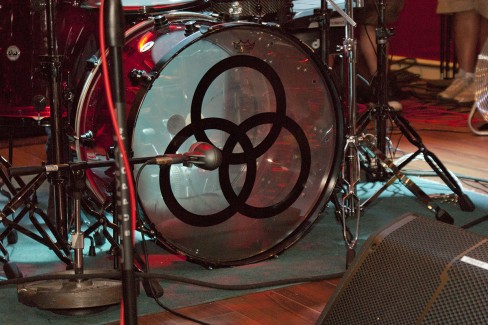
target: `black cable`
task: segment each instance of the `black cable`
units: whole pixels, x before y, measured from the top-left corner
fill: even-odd
[[[344,276],[344,272],[335,273],[327,275],[321,275],[306,277],[291,278],[247,284],[228,285],[198,280],[172,275],[160,273],[135,273],[136,278],[156,279],[182,283],[209,288],[230,291],[240,291],[274,287],[279,286],[327,280]],[[80,274],[55,274],[41,275],[0,281],[0,286],[16,285],[40,281],[55,280],[61,280],[65,279],[72,280],[79,280],[99,278],[104,278],[117,280],[121,278],[120,272],[104,272],[100,273]]]
[[[159,306],[168,312],[176,316],[189,321],[199,324],[204,325],[209,325],[204,322],[183,314],[176,311],[170,308],[164,304],[159,298],[159,293],[157,293],[153,283],[148,281],[144,286],[145,290],[149,290],[151,292],[146,292],[146,294],[150,295]],[[145,235],[142,231],[141,234],[141,238],[142,248],[145,260],[143,267],[145,274],[149,274],[149,257],[148,252]],[[155,162],[157,160],[153,159],[142,164],[137,173],[135,186],[137,191],[139,184],[139,179],[142,172],[145,167],[150,164]],[[142,226],[143,222],[138,213],[137,216]]]

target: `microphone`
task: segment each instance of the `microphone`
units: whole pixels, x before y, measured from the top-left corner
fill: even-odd
[[[183,154],[167,154],[156,157],[148,163],[150,164],[165,165],[177,164],[181,163],[188,167],[195,166],[205,170],[214,170],[220,166],[222,161],[222,155],[220,150],[210,144],[203,142],[197,142],[190,146],[189,151]]]
[[[214,146],[210,144],[203,142],[198,142],[189,147],[190,151],[184,154],[188,158],[188,162],[195,165],[200,168],[207,170],[213,170],[217,168],[221,165],[222,161],[222,156],[221,151]]]

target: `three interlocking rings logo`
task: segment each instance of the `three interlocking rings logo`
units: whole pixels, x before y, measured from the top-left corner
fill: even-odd
[[[179,131],[167,147],[166,154],[175,153],[186,140],[193,136],[199,141],[211,143],[204,130],[221,130],[229,135],[222,149],[222,163],[218,170],[221,189],[225,199],[229,202],[229,206],[215,214],[199,215],[185,209],[178,201],[171,189],[169,167],[163,167],[160,174],[160,188],[162,196],[168,208],[178,219],[192,226],[205,227],[216,225],[227,220],[237,213],[241,214],[250,218],[261,219],[272,217],[281,213],[290,207],[299,197],[303,190],[310,173],[311,165],[311,150],[304,131],[296,122],[286,115],[286,96],[284,87],[276,71],[266,62],[256,57],[245,55],[235,55],[218,62],[201,79],[196,89],[191,107],[191,123]],[[262,74],[269,82],[273,89],[276,100],[276,112],[264,112],[253,115],[238,125],[225,119],[214,117],[202,118],[202,106],[205,95],[209,87],[215,79],[225,72],[237,68],[251,68]],[[269,151],[277,140],[283,128],[289,131],[297,141],[301,156],[301,168],[296,182],[285,197],[278,202],[266,207],[257,207],[246,203],[253,194],[253,188],[256,181],[258,159]],[[246,164],[245,181],[239,193],[235,193],[230,177],[230,165],[241,165]],[[266,124],[272,125],[264,140],[255,146],[246,133],[254,128]],[[233,152],[238,143],[243,152],[237,153]]]

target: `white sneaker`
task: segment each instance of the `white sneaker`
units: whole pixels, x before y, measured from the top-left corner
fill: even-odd
[[[476,89],[475,88],[475,84],[474,79],[467,87],[454,97],[454,100],[458,102],[460,104],[469,104],[474,103],[475,99],[475,93]]]
[[[390,106],[393,110],[399,112],[397,111],[402,111],[403,107],[401,103],[397,101],[393,101],[395,100],[391,101],[388,101],[389,108]]]
[[[462,75],[456,75],[455,79],[452,82],[449,87],[448,86],[445,90],[438,94],[439,97],[445,99],[453,99],[472,83],[474,82],[474,78],[472,74],[465,73]]]

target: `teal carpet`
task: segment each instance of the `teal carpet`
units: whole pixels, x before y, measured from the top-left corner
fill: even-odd
[[[151,255],[150,260],[152,265],[156,264],[161,266],[150,271],[164,274],[224,285],[240,285],[309,277],[324,277],[345,271],[345,249],[340,225],[336,222],[332,207],[328,207],[309,232],[298,242],[275,258],[255,264],[229,268],[208,269],[175,256],[156,246],[150,247]],[[119,309],[116,305],[96,314],[85,316],[64,316],[18,303],[15,285],[0,286],[0,312],[2,324],[14,324],[21,321],[25,324],[101,324],[119,320]],[[432,218],[433,214],[401,184],[395,183],[372,204],[368,207],[360,221],[359,247],[368,238],[370,234],[403,214],[412,213]],[[24,276],[40,275],[64,270],[65,265],[47,248],[19,233],[19,240],[17,244],[7,246],[11,261],[17,264]],[[222,290],[165,280],[160,282],[165,292],[162,302],[171,308],[177,308],[209,302],[270,288],[263,288],[251,290]],[[466,192],[477,207],[474,212],[462,212],[456,203],[435,201],[454,217],[456,225],[460,226],[484,216],[488,214],[488,196],[472,192]],[[107,247],[97,248],[97,257],[85,256],[86,269],[102,271],[112,268],[112,260],[105,252]],[[137,303],[138,315],[160,312],[161,308],[141,290]],[[445,186],[428,180],[415,178],[415,182],[427,193],[451,193]],[[359,185],[358,192],[362,200],[369,198],[382,184],[366,183]],[[488,222],[483,222],[470,230],[488,236]]]

